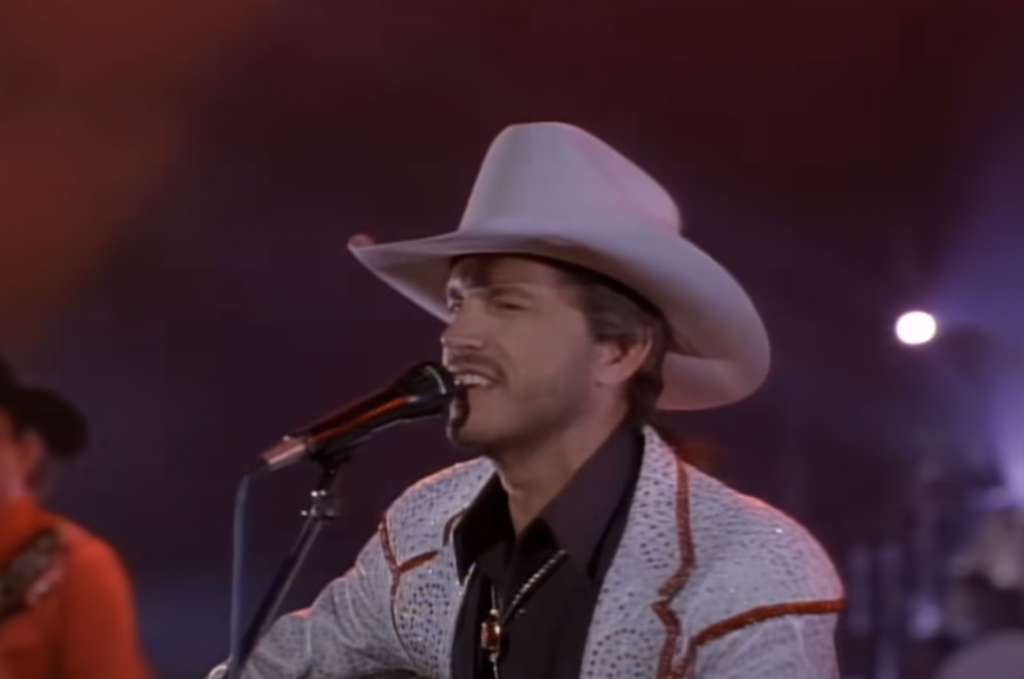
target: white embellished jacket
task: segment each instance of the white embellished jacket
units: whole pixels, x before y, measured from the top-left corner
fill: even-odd
[[[581,669],[581,679],[836,679],[838,675],[834,646],[834,631],[844,592],[832,564],[819,544],[796,522],[762,502],[738,493],[683,462],[648,428],[641,469],[620,544],[604,580],[592,618]],[[451,538],[453,526],[495,471],[490,461],[479,459],[451,467],[412,486],[395,501],[349,571],[328,585],[309,609],[289,614],[276,621],[255,649],[243,679],[354,679],[358,677],[450,679],[454,631],[465,583],[459,581]],[[209,675],[215,679],[223,674],[223,665]]]

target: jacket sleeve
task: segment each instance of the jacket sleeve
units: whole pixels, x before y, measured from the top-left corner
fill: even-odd
[[[837,617],[834,613],[780,616],[768,619],[718,637],[697,649],[696,667],[692,679],[838,679],[839,675],[833,638]]]
[[[405,662],[391,619],[389,594],[391,577],[378,532],[366,544],[351,569],[324,589],[310,608],[285,615],[275,622],[256,646],[242,674],[243,679],[354,679],[358,677],[395,677],[405,675]],[[226,665],[220,665],[211,672],[207,679],[217,679],[224,676]]]
[[[144,655],[138,633],[134,599],[128,576],[115,552],[106,543],[91,537],[76,537],[68,551],[61,605],[61,629],[59,639],[59,655],[61,666],[67,674],[84,679],[105,679],[111,677],[130,679],[150,679],[152,675]]]
[[[725,522],[719,529],[726,534],[717,553],[707,549],[704,558],[711,562],[694,598],[689,604],[689,611],[679,611],[680,617],[690,613],[691,646],[686,653],[692,658],[694,671],[687,679],[838,679],[834,634],[839,613],[845,606],[845,591],[840,577],[826,551],[805,528],[783,514],[752,501],[737,527]]]

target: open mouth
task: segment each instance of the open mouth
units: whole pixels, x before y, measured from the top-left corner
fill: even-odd
[[[483,374],[472,372],[459,372],[454,375],[456,385],[461,388],[485,388],[494,386],[495,380]]]

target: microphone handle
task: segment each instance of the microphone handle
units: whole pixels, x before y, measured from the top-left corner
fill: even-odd
[[[271,472],[291,465],[305,459],[312,446],[309,437],[305,436],[296,437],[286,436],[281,441],[262,453],[256,468],[256,472]]]

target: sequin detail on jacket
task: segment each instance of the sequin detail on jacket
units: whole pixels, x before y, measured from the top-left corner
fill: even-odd
[[[648,428],[640,474],[621,543],[602,586],[584,652],[580,679],[743,679],[833,679],[837,674],[833,637],[838,612],[842,607],[843,589],[832,564],[816,540],[796,522],[762,502],[739,493],[682,463],[657,435]],[[453,632],[464,589],[457,576],[454,549],[449,539],[453,524],[494,473],[492,464],[482,459],[451,467],[412,486],[391,505],[378,531],[363,548],[351,570],[327,586],[310,608],[281,617],[259,644],[244,674],[244,679],[353,679],[357,677],[416,677],[450,679]],[[220,666],[209,677],[216,679],[224,672]]]

